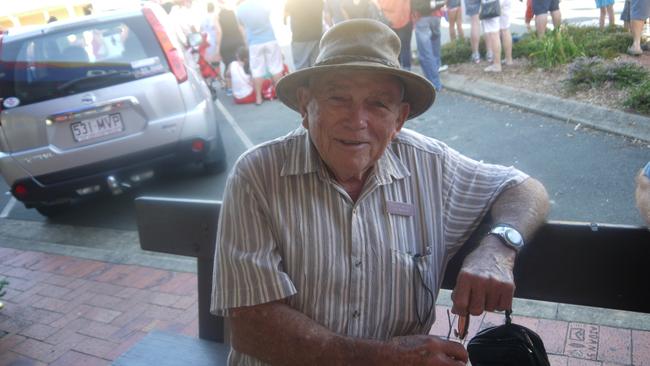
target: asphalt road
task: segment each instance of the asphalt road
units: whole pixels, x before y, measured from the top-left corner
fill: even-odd
[[[439,95],[437,102],[427,113],[407,123],[407,127],[441,140],[470,157],[488,162],[515,166],[542,181],[548,189],[552,202],[551,219],[560,220],[639,225],[643,224],[633,202],[633,178],[636,171],[650,159],[650,145],[630,142],[627,138],[581,128],[560,121],[447,91]],[[161,178],[152,184],[120,196],[99,198],[78,204],[72,209],[48,222],[77,226],[132,230],[136,228],[132,198],[142,195],[214,199],[221,198],[227,174],[204,175],[199,167],[190,167]],[[228,153],[229,169],[240,154],[253,145],[285,134],[298,126],[300,122],[298,114],[285,107],[278,101],[268,102],[258,107],[251,105],[233,105],[229,97],[220,102],[223,118],[220,123]],[[18,203],[10,210],[4,210],[8,218],[42,222],[48,220]],[[9,203],[9,195],[4,195],[0,201],[0,208]]]
[[[636,144],[625,138],[600,132],[584,129],[553,119],[445,91],[439,97],[436,105],[421,117],[408,123],[407,127],[440,139],[469,156],[484,161],[516,166],[540,180],[546,185],[552,200],[550,219],[637,225],[643,224],[633,204],[633,177],[636,171],[650,159],[650,145]],[[140,195],[152,195],[194,198],[220,199],[228,172],[212,176],[205,176],[198,167],[187,167],[136,191],[132,191],[120,196],[102,198],[80,203],[67,212],[49,221],[34,210],[25,209],[23,205],[12,200],[9,194],[0,195],[0,216],[18,220],[46,222],[76,226],[132,230],[136,229],[133,199]],[[238,156],[252,145],[283,135],[299,125],[299,116],[276,101],[259,106],[236,106],[227,98],[222,98],[223,118],[219,121],[228,153],[229,167],[233,165]],[[561,4],[563,19],[573,24],[592,25],[597,21],[598,11],[591,3],[588,7],[583,0],[563,0]],[[523,20],[525,2],[513,1],[512,32],[525,32]],[[447,23],[442,21],[443,43],[448,38]],[[286,38],[286,28],[275,29],[281,40]],[[617,17],[623,6],[623,0],[617,0],[615,6]],[[4,182],[0,182],[0,192],[9,190]],[[470,29],[465,16],[466,35]]]

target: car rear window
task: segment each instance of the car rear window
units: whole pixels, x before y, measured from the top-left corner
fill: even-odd
[[[134,17],[106,22],[98,22],[54,32],[48,32],[32,37],[3,43],[0,52],[0,99],[18,101],[20,105],[24,105],[109,86],[163,73],[169,70],[165,57],[151,28],[143,17]]]

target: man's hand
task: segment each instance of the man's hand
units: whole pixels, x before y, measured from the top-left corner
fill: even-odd
[[[511,309],[515,286],[513,274],[514,263],[516,252],[502,244],[495,235],[489,235],[482,239],[481,245],[466,257],[457,278],[456,285],[451,296],[453,302],[452,313],[459,315],[479,315],[486,311],[503,311]]]
[[[500,311],[511,310],[515,286],[513,276],[513,271],[516,254],[515,250],[505,246],[495,235],[487,235],[482,240],[477,248],[466,257],[460,270],[452,296],[453,305],[452,312],[458,315],[479,315],[484,311]],[[548,196],[542,184],[531,177],[521,183],[502,192],[492,205],[490,212],[494,222],[508,224],[520,231],[526,243],[533,234],[543,223],[549,208]]]
[[[436,336],[424,335],[414,335],[408,336],[395,337],[388,342],[396,348],[396,352],[399,356],[399,365],[406,366],[412,365],[451,366],[463,366],[467,364],[468,360],[468,355],[465,349],[460,343],[444,340]]]
[[[461,344],[444,340],[434,336],[419,335],[395,337],[387,341],[344,336],[333,332],[280,301],[232,309],[230,318],[232,347],[236,350],[254,357],[269,364],[294,365],[300,366],[305,365],[405,366],[433,365],[437,366],[465,366],[468,359],[467,353]]]

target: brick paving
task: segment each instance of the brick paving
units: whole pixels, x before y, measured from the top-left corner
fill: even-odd
[[[141,266],[116,264],[24,250],[0,248],[0,278],[6,278],[10,283],[2,300],[6,306],[0,313],[0,365],[22,365],[83,366],[108,365],[152,330],[174,332],[196,337],[198,333],[197,279],[195,274],[161,270]],[[512,320],[536,331],[543,339],[553,366],[579,366],[650,365],[650,332],[646,331],[515,315]],[[503,314],[486,313],[470,320],[469,337],[486,327],[502,323]],[[439,305],[436,309],[437,320],[430,334],[446,337],[449,330],[447,306]]]
[[[70,366],[108,365],[152,330],[170,331],[196,337],[198,333],[197,279],[195,274],[167,271],[140,266],[129,266],[30,251],[0,248],[0,278],[6,278],[9,282],[6,295],[2,299],[6,307],[0,312],[0,365],[43,365]]]
[[[513,315],[513,322],[523,325],[538,333],[543,340],[552,366],[617,366],[626,365],[643,366],[650,365],[650,332],[590,324],[527,317]],[[471,317],[468,338],[469,339],[480,330],[503,323],[504,319],[503,314],[487,313],[480,316]],[[447,337],[449,330],[449,322],[447,312],[450,308],[446,306],[437,306],[436,313],[437,320],[430,333],[437,336]],[[452,314],[453,326],[457,326]],[[456,339],[452,334],[450,339]]]

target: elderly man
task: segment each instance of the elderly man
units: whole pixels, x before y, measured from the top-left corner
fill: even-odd
[[[465,365],[468,357],[462,344],[427,335],[435,319],[435,300],[447,262],[489,211],[496,225],[465,260],[453,293],[453,312],[463,316],[510,308],[514,290],[512,270],[517,251],[541,224],[549,207],[543,185],[513,168],[482,163],[463,156],[441,142],[401,127],[407,120],[425,112],[435,100],[434,87],[421,76],[399,68],[400,38],[389,28],[378,21],[358,19],[339,23],[323,35],[316,65],[285,76],[278,85],[278,94],[283,103],[300,113],[303,125],[285,137],[262,144],[242,155],[229,178],[224,195],[216,249],[212,311],[229,317],[232,348],[229,365]]]

